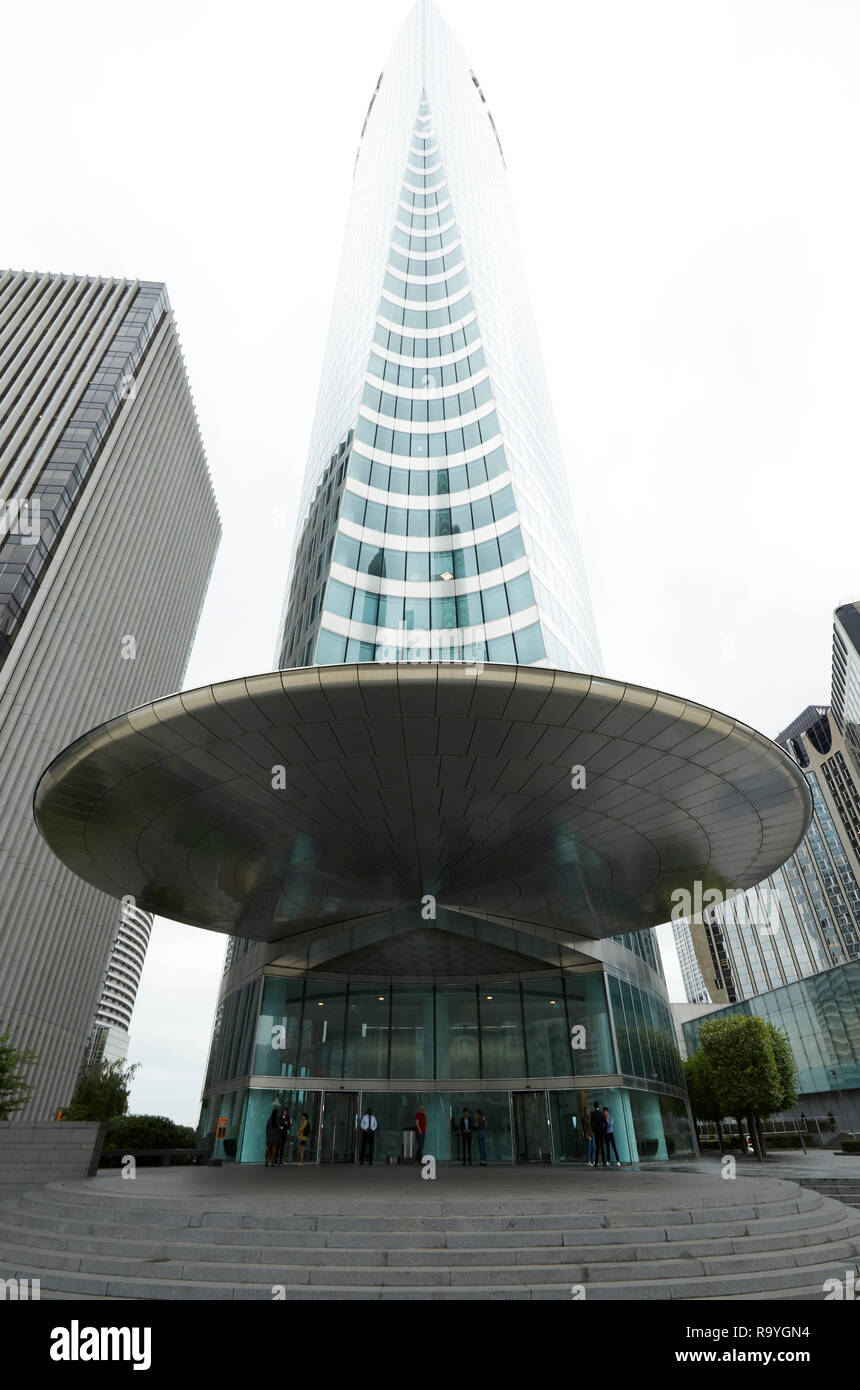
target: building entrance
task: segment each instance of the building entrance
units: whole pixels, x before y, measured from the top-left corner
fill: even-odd
[[[353,1163],[355,1158],[356,1121],[358,1094],[349,1092],[326,1092],[323,1100],[319,1149],[319,1161],[323,1163]]]
[[[514,1156],[517,1163],[552,1163],[552,1146],[550,1120],[546,1091],[515,1091],[511,1093]]]

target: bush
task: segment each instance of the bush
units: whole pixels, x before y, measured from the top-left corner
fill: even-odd
[[[843,1153],[856,1154],[860,1154],[860,1138],[842,1138],[840,1147]]]
[[[111,1063],[102,1059],[88,1065],[80,1075],[70,1104],[64,1109],[62,1118],[66,1121],[111,1121],[111,1117],[124,1115],[127,1108],[130,1090],[137,1064],[128,1065],[120,1059]]]
[[[798,1149],[802,1147],[800,1134],[783,1133],[775,1134],[765,1133],[764,1138],[768,1150],[781,1149]],[[803,1138],[808,1148],[812,1144],[812,1137],[808,1134],[804,1134]]]
[[[116,1117],[109,1121],[104,1149],[120,1149],[126,1152],[133,1149],[197,1148],[196,1130],[177,1124],[166,1117],[147,1115],[128,1115]],[[170,1159],[172,1163],[193,1163],[193,1155],[186,1158],[178,1157]],[[120,1159],[106,1159],[103,1166],[119,1166]],[[147,1160],[142,1157],[137,1160],[142,1166],[146,1166]]]

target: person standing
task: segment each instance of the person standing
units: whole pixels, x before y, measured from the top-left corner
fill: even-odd
[[[280,1112],[277,1106],[272,1111],[266,1126],[265,1167],[275,1166],[276,1155],[280,1134]]]
[[[593,1165],[596,1169],[601,1163],[604,1168],[608,1167],[606,1159],[606,1124],[599,1102],[595,1101],[590,1117],[590,1121],[595,1145],[595,1160]]]
[[[486,1116],[481,1108],[476,1108],[475,1128],[477,1136],[480,1158],[480,1166],[486,1166]]]
[[[416,1163],[421,1164],[423,1158],[423,1154],[426,1137],[426,1127],[427,1123],[425,1110],[423,1105],[419,1105],[415,1116],[414,1125],[416,1140]]]
[[[606,1157],[611,1161],[611,1156],[610,1149],[615,1152],[616,1166],[621,1166],[621,1163],[614,1135],[614,1120],[608,1108],[604,1105],[603,1112],[606,1128],[604,1143],[605,1147]]]
[[[595,1145],[594,1138],[591,1126],[590,1114],[586,1105],[583,1115],[583,1133],[586,1140],[586,1161],[589,1166],[594,1166]]]
[[[363,1166],[366,1152],[369,1156],[368,1162],[372,1166],[376,1131],[378,1127],[377,1120],[370,1107],[368,1106],[360,1122],[361,1137],[359,1163]]]
[[[464,1107],[459,1124],[459,1128],[462,1141],[462,1165],[465,1166],[468,1158],[468,1164],[472,1167],[472,1144],[473,1122],[472,1118],[467,1107]]]
[[[289,1142],[291,1125],[290,1115],[288,1110],[284,1109],[281,1116],[279,1127],[279,1133],[276,1160],[277,1165],[282,1165],[285,1146]]]
[[[308,1114],[302,1112],[299,1126],[297,1136],[299,1148],[299,1165],[303,1165],[304,1159],[305,1147],[308,1141],[310,1130]]]

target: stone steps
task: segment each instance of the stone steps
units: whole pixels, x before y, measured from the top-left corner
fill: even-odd
[[[823,1282],[857,1266],[860,1249],[860,1214],[812,1188],[778,1180],[769,1188],[747,1184],[735,1204],[720,1186],[720,1207],[672,1205],[636,1194],[584,1192],[579,1202],[558,1195],[545,1201],[393,1202],[314,1200],[312,1194],[281,1193],[275,1200],[161,1199],[79,1184],[54,1184],[0,1200],[0,1277],[39,1277],[45,1298],[272,1300],[274,1286],[283,1286],[287,1299],[571,1299],[574,1284],[584,1287],[586,1300],[823,1298]]]
[[[860,1176],[855,1178],[846,1176],[840,1177],[814,1178],[799,1178],[798,1182],[804,1189],[816,1191],[823,1196],[837,1200],[846,1205],[860,1209]]]

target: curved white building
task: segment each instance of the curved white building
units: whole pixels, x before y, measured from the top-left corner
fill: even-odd
[[[528,296],[499,138],[478,80],[448,27],[429,0],[413,8],[380,76],[362,134],[277,653],[280,667],[359,661],[472,659],[542,665],[599,674],[602,665],[559,444]]]

